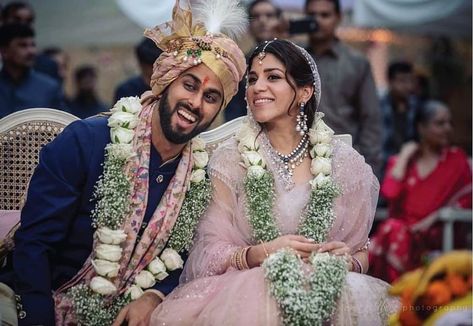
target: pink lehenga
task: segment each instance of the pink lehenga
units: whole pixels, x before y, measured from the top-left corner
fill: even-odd
[[[240,157],[235,139],[231,138],[220,146],[213,154],[208,170],[214,186],[213,199],[201,221],[195,243],[181,278],[181,283],[152,314],[151,325],[282,325],[282,320],[277,303],[270,294],[261,266],[247,270],[235,270],[229,263],[232,253],[238,248],[255,244],[246,213],[243,183],[246,170],[239,165]],[[332,164],[334,178],[343,192],[335,201],[336,218],[327,239],[343,241],[355,252],[367,243],[376,207],[379,185],[370,168],[355,150],[338,140],[333,140],[334,152]],[[387,295],[388,284],[378,279],[366,275],[349,272],[343,290],[337,302],[337,307],[331,319],[333,325],[385,325],[389,315],[398,309],[398,300]],[[273,213],[282,234],[295,234],[301,216],[310,196],[310,184],[293,185],[288,191],[286,182],[274,172],[276,198]],[[262,150],[271,171],[277,171],[277,167],[272,161],[267,149],[270,145],[265,134],[261,133],[258,140],[264,145]]]

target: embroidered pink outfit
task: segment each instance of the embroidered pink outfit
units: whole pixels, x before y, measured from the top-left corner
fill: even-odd
[[[263,269],[258,267],[247,270],[237,270],[231,267],[229,261],[232,254],[237,248],[257,244],[252,237],[252,233],[246,212],[243,184],[246,170],[237,164],[240,160],[240,156],[235,138],[231,138],[220,146],[214,153],[209,164],[209,171],[214,187],[213,198],[207,211],[201,222],[195,244],[181,278],[181,285],[154,311],[150,325],[278,325],[282,323],[278,306],[268,290]],[[343,241],[351,248],[352,254],[366,244],[373,219],[378,195],[379,185],[370,168],[355,150],[338,140],[334,140],[333,172],[334,180],[342,188],[342,194],[335,202],[336,218],[327,239]],[[387,297],[386,292],[389,285],[370,276],[349,272],[343,292],[339,299],[333,321],[337,325],[381,325],[386,323],[386,317],[397,309],[397,300]],[[310,188],[308,182],[286,190],[281,179],[275,176],[275,205],[273,213],[282,234],[295,234],[301,216],[309,198]],[[276,171],[276,166],[271,160],[267,151],[262,151],[270,171]],[[258,140],[266,137],[263,132]]]

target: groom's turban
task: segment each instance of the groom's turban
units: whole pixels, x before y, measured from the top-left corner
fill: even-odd
[[[173,10],[172,21],[168,22],[145,31],[145,36],[151,39],[164,51],[156,61],[151,78],[151,88],[154,95],[159,96],[166,87],[176,79],[186,70],[198,64],[203,63],[214,72],[222,83],[224,94],[223,108],[238,91],[238,83],[243,78],[246,67],[245,56],[234,41],[222,33],[212,34],[208,32],[202,23],[192,24],[192,12],[188,9],[184,9],[179,6],[179,0],[176,0],[176,4]]]

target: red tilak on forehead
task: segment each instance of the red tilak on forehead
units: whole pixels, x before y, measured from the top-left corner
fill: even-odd
[[[209,81],[209,77],[207,76],[205,76],[203,82],[203,84],[204,88]]]

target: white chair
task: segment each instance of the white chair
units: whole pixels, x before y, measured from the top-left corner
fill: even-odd
[[[38,155],[41,147],[49,142],[53,139],[70,123],[78,118],[66,112],[47,108],[33,108],[16,112],[0,119],[0,210],[19,210],[21,207],[21,202],[33,171],[38,162]]]
[[[38,157],[41,147],[48,143],[53,139],[70,123],[80,118],[66,112],[48,108],[33,108],[16,112],[0,119],[0,261],[13,246],[12,237],[19,224],[20,212],[31,175],[38,162]]]

